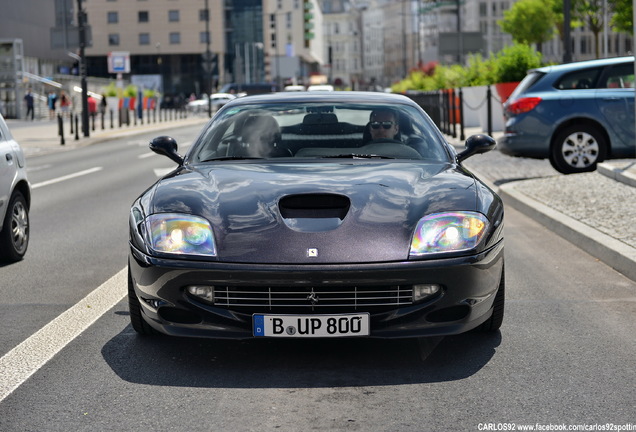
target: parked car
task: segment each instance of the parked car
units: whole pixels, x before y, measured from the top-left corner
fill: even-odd
[[[209,98],[207,96],[193,101],[188,102],[186,107],[188,111],[195,113],[202,113],[208,111]],[[227,93],[213,93],[212,96],[212,110],[215,111],[217,110],[228,102],[236,97],[235,95]]]
[[[326,84],[323,84],[319,85],[310,85],[307,89],[307,91],[334,91],[334,87],[332,85]]]
[[[19,145],[13,138],[2,115],[0,113],[0,260],[4,262],[13,262],[21,260],[24,256],[28,248],[30,230],[29,223],[29,213],[31,198],[31,191],[26,172],[26,163],[23,151]]]
[[[457,154],[423,110],[408,97],[392,94],[356,92],[283,92],[278,94],[238,98],[225,105],[203,130],[184,157],[179,154],[174,138],[158,136],[149,146],[177,163],[178,167],[144,192],[132,205],[129,221],[128,297],[132,327],[141,334],[165,333],[170,335],[221,338],[286,337],[412,337],[455,334],[478,328],[487,331],[498,330],[503,320],[505,291],[503,222],[504,212],[501,198],[461,165],[465,158],[491,150],[497,143],[485,134],[468,138],[465,150]]]
[[[251,95],[266,94],[275,92],[279,91],[279,87],[274,83],[250,83],[246,84],[232,83],[228,83],[223,86],[220,90],[220,92],[227,93],[231,93],[240,96]]]
[[[635,128],[634,105],[634,57],[621,57],[550,66],[531,70],[514,91],[503,107],[506,120],[504,136],[498,142],[500,151],[509,155],[536,158],[548,158],[555,169],[564,174],[592,171],[596,169],[597,163],[609,158],[634,157]]]

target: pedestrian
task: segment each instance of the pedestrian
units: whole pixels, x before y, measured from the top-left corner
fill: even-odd
[[[27,110],[25,118],[28,119],[30,114],[32,122],[34,119],[34,96],[33,96],[31,88],[29,88],[24,98],[26,105]]]
[[[102,97],[100,103],[100,112],[101,114],[105,114],[107,110],[107,98],[105,94],[102,94]]]
[[[47,102],[50,118],[51,120],[55,119],[56,106],[57,98],[57,94],[52,91],[48,93]]]
[[[60,107],[62,112],[62,116],[65,117],[69,117],[69,113],[71,101],[64,91],[61,91],[60,96]]]

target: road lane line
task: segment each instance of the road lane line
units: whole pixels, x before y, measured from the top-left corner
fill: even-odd
[[[71,174],[42,182],[31,185],[31,188],[34,189],[44,186],[57,183],[74,178],[90,174],[96,172],[101,171],[104,167],[95,167],[90,169]]]
[[[99,287],[27,339],[0,358],[0,403],[66,346],[104,314],[124,298],[127,293],[127,268],[124,268]]]

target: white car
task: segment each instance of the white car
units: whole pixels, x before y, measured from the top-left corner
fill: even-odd
[[[323,85],[311,85],[306,89],[309,91],[334,91],[334,87],[331,85],[325,84],[321,84]]]
[[[236,96],[232,94],[228,93],[216,93],[212,95],[212,110],[215,111],[217,110],[228,102],[236,98]],[[208,96],[203,97],[203,98],[189,102],[187,105],[187,109],[192,112],[196,113],[200,113],[207,112],[208,106]]]
[[[26,163],[24,154],[20,146],[13,138],[2,116],[0,114],[0,261],[7,262],[13,262],[21,260],[26,252],[29,240],[29,211],[31,199],[31,190],[26,173]]]

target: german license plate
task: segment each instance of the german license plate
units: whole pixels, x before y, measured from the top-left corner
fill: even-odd
[[[271,315],[257,314],[253,315],[253,335],[256,337],[294,337],[298,338],[317,337],[338,337],[369,336],[369,313],[363,313],[361,314],[317,315]]]

